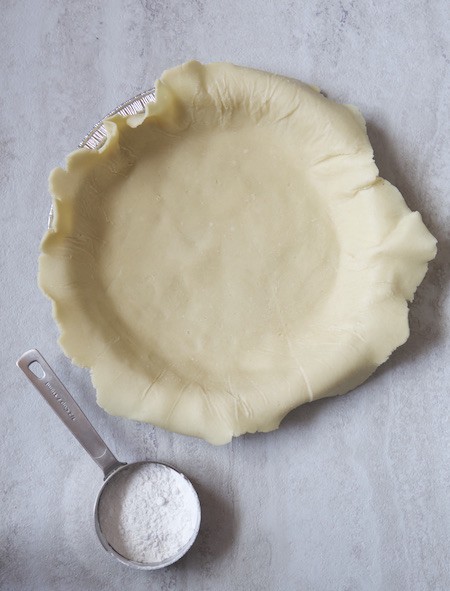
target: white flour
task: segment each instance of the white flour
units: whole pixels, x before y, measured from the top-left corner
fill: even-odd
[[[151,563],[160,562],[175,556],[178,552],[191,538],[197,527],[198,515],[198,501],[195,493],[189,482],[177,472],[161,464],[144,463],[121,470],[104,489],[99,502],[99,521],[100,527],[109,544],[120,554],[130,560],[143,563]]]

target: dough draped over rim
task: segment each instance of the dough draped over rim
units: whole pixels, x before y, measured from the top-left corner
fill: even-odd
[[[419,213],[410,211],[398,190],[378,174],[362,116],[354,107],[333,103],[315,88],[285,77],[223,63],[205,65],[191,62],[164,72],[156,87],[156,102],[147,105],[145,114],[106,120],[107,142],[98,150],[79,149],[68,156],[66,169],[56,168],[49,177],[54,209],[54,224],[42,240],[38,284],[53,303],[53,313],[60,330],[60,345],[75,364],[89,368],[99,403],[107,412],[222,444],[243,433],[276,429],[285,415],[300,404],[326,396],[340,395],[358,386],[408,338],[408,304],[436,252],[436,242],[423,223]]]

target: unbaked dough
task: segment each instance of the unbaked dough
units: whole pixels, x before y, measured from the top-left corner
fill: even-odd
[[[408,304],[435,254],[435,241],[424,225],[418,212],[411,213],[397,189],[379,177],[362,117],[355,108],[330,102],[316,88],[284,77],[222,63],[206,65],[191,62],[164,72],[156,87],[156,103],[147,105],[146,114],[127,117],[116,116],[105,123],[109,138],[100,150],[79,149],[67,157],[67,169],[55,169],[49,178],[55,213],[54,226],[43,239],[39,275],[40,288],[52,299],[54,315],[61,332],[60,345],[75,364],[90,368],[99,403],[108,412],[221,444],[242,433],[274,430],[290,410],[313,399],[345,393],[363,382],[408,336]]]

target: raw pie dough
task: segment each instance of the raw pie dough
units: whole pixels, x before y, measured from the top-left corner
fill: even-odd
[[[306,84],[279,76],[222,63],[206,65],[191,62],[165,72],[156,85],[157,101],[142,115],[107,120],[108,140],[100,150],[77,150],[67,158],[67,170],[55,169],[49,177],[55,212],[54,228],[43,238],[39,277],[40,287],[53,301],[53,313],[61,331],[60,344],[76,364],[90,368],[99,404],[109,412],[222,444],[241,433],[274,430],[288,411],[310,400],[345,393],[363,382],[408,336],[408,304],[435,254],[435,241],[422,222],[419,212],[411,213],[397,189],[379,177],[363,119],[355,108],[334,103]]]

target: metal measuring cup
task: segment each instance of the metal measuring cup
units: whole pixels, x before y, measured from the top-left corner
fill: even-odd
[[[102,545],[109,554],[125,565],[144,570],[156,570],[170,565],[184,556],[196,539],[199,530],[201,517],[201,510],[198,496],[192,484],[187,477],[172,466],[161,462],[137,462],[129,464],[121,462],[114,456],[65,387],[39,352],[34,349],[23,354],[17,362],[17,366],[24,372],[27,377],[104,473],[104,482],[97,496],[94,509],[95,527],[97,535]],[[191,536],[188,541],[175,554],[157,562],[150,563],[136,562],[124,556],[111,546],[102,530],[99,515],[99,507],[101,498],[104,491],[114,480],[118,474],[144,464],[152,464],[161,465],[177,474],[177,478],[184,479],[195,501],[197,515]],[[38,375],[31,368],[32,364],[42,375]]]

